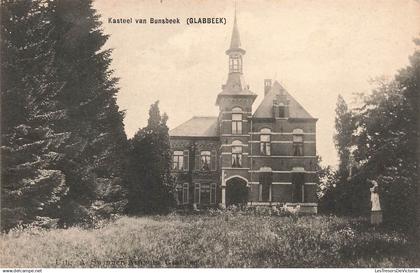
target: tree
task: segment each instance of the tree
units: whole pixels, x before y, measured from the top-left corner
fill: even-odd
[[[416,168],[415,145],[416,130],[415,125],[415,114],[399,82],[393,81],[388,83],[380,81],[378,88],[369,96],[365,97],[365,105],[359,111],[357,119],[360,133],[358,140],[356,153],[357,159],[362,164],[358,175],[377,180],[381,191],[381,203],[385,220],[392,224],[408,227],[413,224],[413,219],[415,219],[414,210],[416,204],[415,197],[416,187],[415,183],[417,174]]]
[[[113,213],[122,212],[126,203],[123,176],[126,161],[124,155],[127,150],[127,141],[123,126],[123,112],[119,110],[115,97],[118,91],[117,79],[112,76],[110,50],[101,50],[108,37],[102,33],[99,17],[92,8],[92,1],[78,0],[38,0],[34,1],[2,1],[2,52],[5,57],[2,61],[2,208],[10,208],[21,203],[22,211],[31,208],[45,212],[47,205],[54,203],[56,208],[50,210],[59,215],[63,223],[70,224],[84,222],[93,223],[97,217],[107,216]],[[24,212],[17,218],[29,221],[35,217],[34,212]],[[12,210],[8,215],[18,215]],[[32,204],[28,200],[33,200],[37,205]]]
[[[325,178],[323,185],[323,193],[320,199],[320,209],[326,212],[330,212],[349,215],[361,215],[366,214],[369,210],[369,185],[366,179],[360,176],[354,176],[357,171],[357,165],[354,158],[356,125],[356,120],[353,112],[349,109],[347,104],[343,98],[339,95],[337,100],[335,124],[336,132],[334,136],[334,140],[339,156],[339,163],[338,170],[334,171],[331,170]]]
[[[151,105],[149,112],[149,117],[147,126],[139,130],[131,140],[130,167],[130,176],[129,178],[130,184],[128,209],[130,213],[154,213],[165,212],[175,204],[173,192],[174,188],[174,184],[170,174],[171,160],[171,155],[168,128],[166,124],[168,118],[165,113],[161,116],[157,101]]]
[[[66,176],[69,192],[63,203],[65,210],[63,217],[64,223],[80,222],[85,218],[90,219],[99,215],[108,215],[112,213],[121,212],[125,205],[124,184],[122,178],[124,171],[125,160],[124,156],[127,150],[127,141],[123,126],[124,113],[119,110],[115,97],[118,91],[117,84],[118,80],[111,75],[113,71],[109,68],[111,61],[111,50],[101,50],[109,36],[103,34],[99,17],[92,7],[92,0],[55,0],[50,2],[50,6],[53,11],[51,20],[55,27],[54,31],[51,35],[54,41],[54,50],[57,56],[54,61],[58,79],[66,83],[59,97],[59,101],[66,106],[68,113],[68,119],[61,126],[71,131],[71,150],[66,154],[67,159],[61,167]]]
[[[51,48],[55,45],[49,41],[49,35],[54,28],[48,19],[47,9],[42,1],[3,1],[1,8],[2,21],[1,28],[1,51],[4,56],[1,60],[1,139],[2,143],[1,148],[2,161],[1,168],[1,224],[2,230],[7,230],[19,224],[25,224],[37,222],[46,224],[59,216],[58,211],[59,202],[66,195],[68,188],[65,182],[65,176],[58,166],[64,157],[63,150],[70,135],[69,131],[57,129],[58,124],[67,118],[67,114],[62,105],[58,102],[57,97],[62,90],[63,84],[55,78],[55,70],[52,64],[56,56]]]
[[[339,173],[343,176],[343,180],[347,178],[349,174],[350,156],[350,149],[352,145],[352,135],[354,128],[352,118],[352,114],[348,107],[347,103],[340,94],[337,99],[336,109],[335,126],[336,132],[334,136],[335,145],[337,149],[339,156]]]

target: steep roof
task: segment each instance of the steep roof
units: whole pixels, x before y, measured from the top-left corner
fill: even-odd
[[[276,98],[276,96],[281,96],[281,92],[289,101],[289,117],[292,118],[315,119],[296,101],[296,99],[287,92],[276,80],[269,91],[265,96],[263,100],[254,113],[252,117],[259,118],[273,118],[273,102]]]
[[[169,131],[169,136],[190,137],[218,137],[217,130],[217,123],[218,117],[202,117],[194,116],[194,117]]]
[[[236,11],[235,9],[235,12],[234,21],[232,33],[230,46],[229,50],[241,49],[241,44],[239,32],[237,24]]]

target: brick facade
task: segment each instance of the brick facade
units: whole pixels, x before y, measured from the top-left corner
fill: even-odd
[[[173,174],[176,178],[178,205],[190,207],[194,204],[199,207],[216,206],[224,206],[231,203],[232,190],[245,192],[247,205],[270,205],[285,204],[291,206],[300,205],[303,211],[317,213],[316,189],[317,185],[316,130],[316,121],[278,82],[264,81],[264,99],[254,112],[252,107],[256,96],[245,83],[242,74],[242,59],[245,53],[241,46],[235,17],[234,26],[230,48],[225,52],[229,57],[229,71],[228,80],[217,97],[216,104],[219,108],[219,117],[195,117],[170,131],[171,147],[174,154],[173,163]],[[238,183],[237,188],[231,187],[229,183]]]

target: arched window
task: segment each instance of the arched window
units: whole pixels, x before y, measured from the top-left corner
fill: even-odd
[[[234,168],[238,168],[242,167],[242,142],[237,140],[236,140],[232,142],[232,167]]]
[[[232,109],[232,134],[242,134],[242,121],[243,117],[242,113],[242,109],[238,107],[236,107]]]
[[[210,170],[211,154],[211,152],[209,151],[201,151],[200,157],[201,161],[200,168],[201,166],[201,170]]]
[[[301,129],[297,129],[293,130],[293,156],[303,156],[303,130]]]
[[[271,155],[271,130],[267,128],[264,128],[260,130],[260,151],[261,155]]]

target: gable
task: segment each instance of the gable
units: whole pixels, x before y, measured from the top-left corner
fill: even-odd
[[[289,117],[291,118],[310,119],[314,119],[296,100],[293,96],[291,96],[276,80],[272,86],[270,91],[266,94],[263,100],[260,104],[256,110],[253,115],[254,118],[273,118],[273,102],[276,98],[276,96],[279,96],[282,91],[289,101]]]

